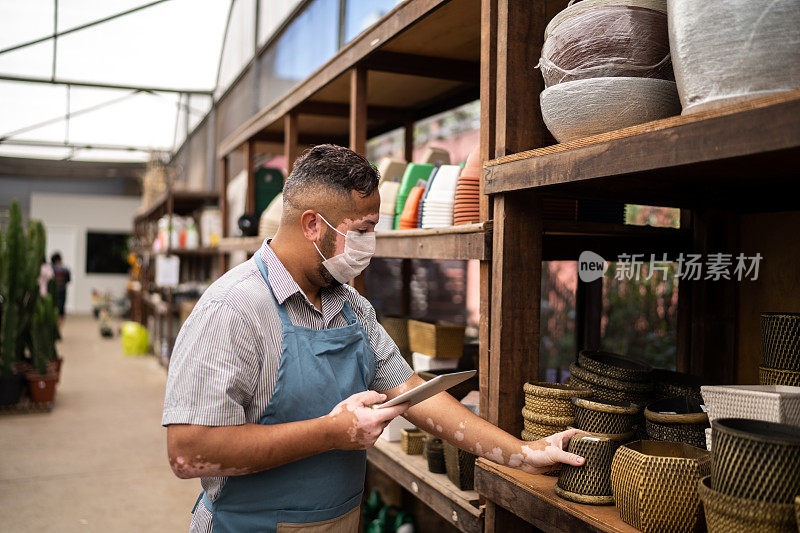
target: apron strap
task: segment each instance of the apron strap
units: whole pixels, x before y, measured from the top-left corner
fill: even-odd
[[[257,251],[254,255],[255,261],[263,278],[268,286],[270,295],[271,295],[275,303],[281,321],[285,327],[292,328],[292,324],[290,320],[287,312],[284,306],[279,303],[273,292],[269,279],[268,270],[266,265],[260,255],[260,251]]]
[[[205,494],[205,491],[201,491],[192,509],[191,510],[191,514],[194,514],[198,505],[203,498]]]

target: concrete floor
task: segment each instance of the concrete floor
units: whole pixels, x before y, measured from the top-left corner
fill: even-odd
[[[167,372],[153,357],[132,358],[123,356],[119,338],[107,339],[100,338],[98,323],[90,317],[71,316],[66,319],[59,351],[65,361],[53,411],[41,414],[0,415],[0,532],[162,532],[187,531],[191,516],[190,511],[200,491],[200,480],[180,480],[171,473],[166,456],[166,431],[160,424]]]

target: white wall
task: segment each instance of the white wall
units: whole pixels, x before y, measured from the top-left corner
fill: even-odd
[[[68,313],[85,313],[91,311],[91,291],[96,289],[102,292],[109,290],[114,297],[124,295],[128,276],[112,274],[86,274],[86,235],[88,231],[123,232],[130,233],[135,210],[141,203],[137,197],[57,194],[33,193],[31,197],[30,217],[42,220],[47,231],[47,258],[56,250],[61,252],[65,264],[72,272],[72,282],[68,285],[66,308]]]

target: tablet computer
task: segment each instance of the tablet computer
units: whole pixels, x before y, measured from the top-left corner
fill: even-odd
[[[473,370],[440,375],[384,403],[375,405],[372,408],[381,408],[395,406],[405,403],[409,403],[413,406],[470,378],[476,374],[477,370]]]

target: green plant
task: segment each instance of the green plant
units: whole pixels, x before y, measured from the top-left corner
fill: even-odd
[[[32,363],[39,374],[46,374],[49,362],[57,358],[55,343],[57,328],[57,311],[50,295],[42,298],[38,298],[32,315],[32,321],[30,330]]]
[[[10,204],[9,213],[9,221],[1,252],[2,260],[2,279],[0,279],[0,295],[2,299],[2,325],[0,325],[0,375],[9,376],[14,373],[14,366],[19,356],[20,318],[20,311],[18,303],[21,299],[22,289],[22,276],[20,266],[24,259],[24,238],[19,203],[15,200]]]

